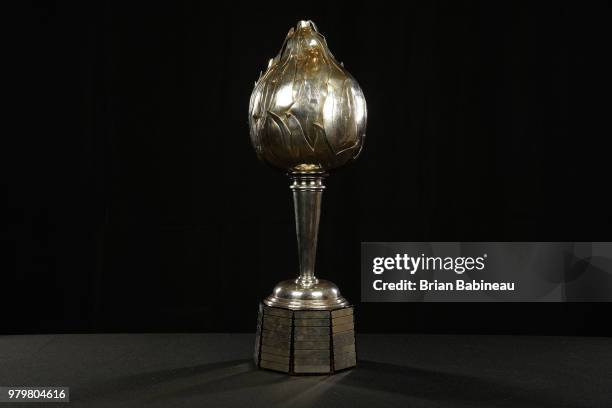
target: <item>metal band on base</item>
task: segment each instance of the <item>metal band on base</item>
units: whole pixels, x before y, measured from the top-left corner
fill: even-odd
[[[261,303],[259,309],[254,358],[256,365],[261,368],[287,373],[292,375],[313,374],[330,374],[356,366],[355,335],[354,330],[353,307],[349,306],[340,309],[330,310],[293,310],[275,307],[271,307]]]
[[[302,286],[297,279],[283,281],[277,284],[272,293],[263,301],[267,306],[276,307],[294,310],[328,310],[343,308],[349,306],[349,302],[341,295],[339,290],[335,284],[327,280],[319,279],[309,287]]]

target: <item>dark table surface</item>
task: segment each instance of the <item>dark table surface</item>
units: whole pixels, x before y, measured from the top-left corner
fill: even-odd
[[[59,385],[70,387],[71,402],[60,406],[125,407],[265,407],[282,405],[327,407],[384,406],[430,407],[612,407],[612,338],[502,336],[396,335],[358,335],[358,368],[331,376],[292,377],[254,368],[251,359],[254,334],[84,334],[78,335],[54,335],[0,336],[0,385],[40,386]],[[50,406],[38,403],[32,406]]]

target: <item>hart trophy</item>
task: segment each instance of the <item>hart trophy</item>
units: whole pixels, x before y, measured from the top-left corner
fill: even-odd
[[[334,57],[328,48],[327,43],[312,21],[301,21],[289,31],[278,55],[269,61],[268,68],[256,83],[250,99],[249,114],[250,137],[259,159],[288,175],[293,196],[299,256],[299,276],[295,279],[280,282],[260,305],[259,310],[254,358],[258,367],[293,374],[328,374],[356,366],[353,308],[332,282],[316,278],[314,272],[322,193],[325,187],[323,181],[328,172],[355,160],[361,152],[365,136],[367,112],[365,98],[357,82]]]

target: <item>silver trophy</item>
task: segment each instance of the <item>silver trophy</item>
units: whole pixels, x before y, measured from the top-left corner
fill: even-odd
[[[353,308],[333,283],[316,277],[314,271],[322,194],[325,187],[323,181],[329,171],[351,162],[359,156],[364,142],[367,114],[365,98],[357,82],[334,57],[328,48],[327,43],[312,21],[300,21],[295,28],[291,28],[277,56],[269,61],[268,68],[256,83],[250,99],[249,120],[251,141],[260,160],[288,174],[293,195],[299,255],[299,277],[280,282],[260,306],[254,360],[259,367],[293,374],[327,374],[356,366]]]

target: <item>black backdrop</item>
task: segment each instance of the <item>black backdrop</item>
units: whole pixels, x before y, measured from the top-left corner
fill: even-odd
[[[318,275],[339,283],[345,296],[357,303],[360,332],[517,333],[610,335],[611,304],[359,304],[359,253],[361,241],[523,240],[580,241],[612,240],[609,156],[606,141],[609,137],[608,72],[601,58],[608,52],[608,10],[605,3],[426,2],[331,2],[243,3],[115,2],[89,3],[33,2],[18,19],[19,27],[13,34],[16,95],[9,102],[17,110],[18,130],[10,135],[16,146],[4,152],[11,171],[5,172],[7,253],[2,260],[2,332],[131,331],[254,331],[257,304],[278,281],[296,273],[297,260],[291,199],[286,178],[258,162],[248,140],[247,105],[254,80],[279,48],[288,29],[300,19],[314,19],[335,54],[360,83],[368,101],[369,119],[365,150],[357,163],[327,179],[318,256]]]

